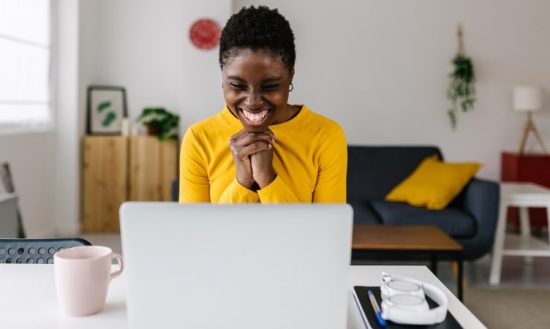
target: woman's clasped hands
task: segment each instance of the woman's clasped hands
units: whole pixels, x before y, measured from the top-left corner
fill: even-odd
[[[254,189],[254,183],[256,183],[260,189],[268,185],[275,179],[276,175],[272,165],[273,153],[273,148],[275,141],[275,137],[272,131],[268,129],[264,132],[252,132],[242,129],[230,138],[230,145],[237,173],[237,180],[243,186],[250,189]]]

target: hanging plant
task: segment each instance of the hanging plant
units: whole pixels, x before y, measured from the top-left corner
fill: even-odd
[[[458,111],[467,112],[473,109],[476,98],[475,97],[476,92],[475,87],[475,70],[471,58],[466,55],[464,50],[462,26],[460,24],[458,28],[459,49],[457,54],[453,59],[453,70],[449,75],[450,81],[447,93],[448,98],[451,102],[451,107],[448,111],[451,127],[456,130],[457,122]]]

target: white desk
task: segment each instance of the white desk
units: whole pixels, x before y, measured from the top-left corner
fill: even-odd
[[[126,294],[124,274],[111,282],[106,305],[103,311],[95,315],[84,317],[69,317],[64,315],[58,307],[55,291],[53,265],[14,264],[0,264],[0,282],[2,282],[2,291],[0,291],[0,324],[1,328],[19,329],[23,328],[60,329],[96,329],[127,328],[125,298]],[[351,286],[356,285],[380,285],[380,272],[385,271],[393,274],[406,275],[436,285],[445,291],[449,298],[449,310],[461,325],[465,328],[486,328],[425,266],[352,266],[350,278],[350,296],[348,308],[348,329],[365,329],[351,294]]]
[[[492,260],[490,278],[490,284],[495,285],[500,282],[501,269],[503,256],[541,256],[550,257],[550,243],[542,241],[531,236],[528,211],[528,207],[546,207],[550,226],[550,190],[541,186],[531,183],[501,183],[500,207],[492,256]],[[506,236],[506,229],[507,209],[511,206],[515,206],[519,207],[521,235],[510,235]]]

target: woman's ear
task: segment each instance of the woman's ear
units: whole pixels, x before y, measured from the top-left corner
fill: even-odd
[[[294,67],[290,70],[290,74],[289,79],[291,84],[293,80],[293,78],[295,71]]]

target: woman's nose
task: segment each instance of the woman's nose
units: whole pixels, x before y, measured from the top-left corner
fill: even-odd
[[[253,90],[249,92],[245,100],[245,104],[248,106],[253,107],[262,104],[262,100],[261,93]]]

